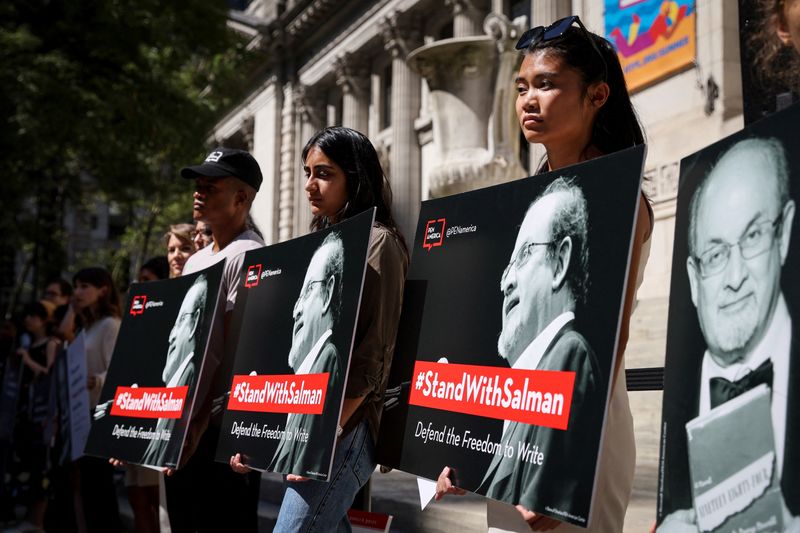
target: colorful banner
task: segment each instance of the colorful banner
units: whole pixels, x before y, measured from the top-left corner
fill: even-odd
[[[629,90],[634,91],[658,81],[693,63],[696,58],[696,15],[695,0],[605,0],[605,27],[606,37],[616,48],[626,79]]]

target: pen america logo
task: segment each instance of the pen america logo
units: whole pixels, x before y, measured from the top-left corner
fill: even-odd
[[[434,247],[438,247],[442,245],[445,236],[446,220],[445,218],[440,218],[427,221],[425,228],[425,234],[424,232],[422,247],[430,251]]]
[[[265,278],[282,274],[282,270],[280,268],[276,269],[262,269],[262,264],[249,265],[245,280],[245,287],[250,288],[257,286],[260,280]]]
[[[133,297],[130,310],[130,314],[133,316],[142,315],[145,309],[149,309],[155,307],[163,307],[163,301],[156,301],[152,300],[148,301],[147,295],[138,295]]]
[[[130,312],[132,316],[140,315],[144,312],[147,299],[147,295],[138,295],[133,297]]]
[[[248,267],[247,273],[245,281],[245,287],[250,288],[257,286],[260,280],[261,276],[262,264],[255,264]]]

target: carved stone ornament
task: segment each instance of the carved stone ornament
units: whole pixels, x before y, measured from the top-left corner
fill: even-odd
[[[408,58],[408,65],[425,78],[431,91],[430,97],[434,143],[440,150],[440,160],[430,171],[428,176],[432,195],[439,196],[461,192],[522,177],[526,174],[518,159],[518,128],[514,114],[514,95],[509,82],[520,60],[519,54],[513,51],[520,28],[502,15],[490,14],[483,23],[488,35],[452,38],[434,42],[412,51]]]
[[[350,93],[362,96],[368,94],[369,88],[369,72],[366,61],[364,61],[359,56],[349,52],[347,52],[334,59],[334,69],[336,73],[336,84],[345,93]]]
[[[392,12],[379,22],[385,45],[385,49],[391,53],[393,58],[403,58],[407,57],[413,47],[417,45],[421,39],[421,33],[419,29],[419,20],[416,14]]]

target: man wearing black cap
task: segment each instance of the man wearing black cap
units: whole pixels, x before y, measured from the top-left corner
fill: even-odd
[[[226,259],[220,295],[220,307],[217,311],[195,398],[196,408],[188,429],[180,466],[166,481],[167,504],[173,532],[196,531],[257,531],[257,510],[260,473],[256,472],[243,476],[232,471],[228,465],[214,462],[214,455],[221,424],[220,414],[211,416],[212,399],[224,396],[232,367],[232,357],[225,358],[225,338],[240,281],[243,256],[246,251],[264,246],[263,240],[254,232],[246,228],[249,209],[262,182],[262,175],[256,160],[246,151],[221,148],[215,148],[200,165],[183,168],[180,174],[185,178],[195,180],[193,218],[211,225],[214,243],[191,256],[184,266],[183,274],[194,273]]]

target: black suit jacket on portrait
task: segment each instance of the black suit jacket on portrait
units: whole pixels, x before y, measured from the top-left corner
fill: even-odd
[[[323,345],[308,373],[310,374],[329,373],[326,396],[322,414],[295,414],[288,418],[286,432],[292,434],[297,430],[302,429],[308,432],[308,438],[305,443],[286,439],[281,440],[268,470],[286,473],[293,473],[303,475],[312,475],[327,474],[328,464],[322,465],[324,452],[330,445],[326,438],[334,434],[338,421],[334,411],[338,414],[338,407],[333,405],[335,399],[333,393],[341,383],[342,375],[338,350],[329,338]]]
[[[590,443],[595,442],[599,445],[607,390],[606,383],[595,354],[584,337],[573,329],[571,322],[557,334],[538,365],[536,370],[574,371],[576,375],[567,431],[514,422],[509,422],[504,441],[515,448],[514,458],[495,456],[481,485],[486,490],[486,496],[536,510],[543,510],[547,507],[568,511],[573,515],[585,517],[590,505],[598,451],[586,453]],[[542,466],[520,461],[517,455],[517,441],[527,442],[538,446],[544,457]]]
[[[156,466],[176,467],[183,444],[183,434],[179,440],[176,436],[171,436],[170,440],[166,441],[158,439],[154,439],[149,442],[140,463]],[[189,421],[190,409],[188,405],[184,407],[184,413],[180,419],[164,418],[159,418],[154,431],[160,434],[167,431],[172,435],[179,429],[185,430]],[[175,386],[188,386],[191,391],[195,378],[195,366],[194,359],[184,367],[179,378],[174,381]]]
[[[685,424],[698,416],[703,355],[694,359],[685,371],[686,383],[682,390],[682,394],[675,396],[669,408],[673,411],[674,415],[665,418],[667,438],[664,462],[664,481],[661,504],[663,509],[660,515],[664,517],[677,510],[691,508],[693,504],[688,454],[688,445]],[[783,469],[781,480],[781,489],[787,506],[793,515],[800,516],[800,480],[798,476],[800,469],[800,415],[796,410],[800,407],[800,334],[793,328],[790,355]]]

